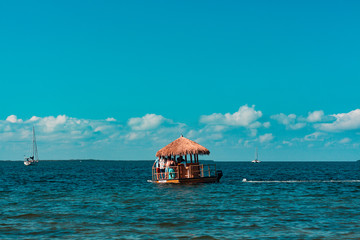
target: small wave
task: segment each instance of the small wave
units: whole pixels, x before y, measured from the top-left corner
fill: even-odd
[[[261,181],[253,180],[248,180],[244,178],[242,181],[243,182],[256,183],[332,183],[353,183],[360,182],[360,180],[265,180]]]
[[[15,216],[7,217],[10,218],[22,218],[27,219],[38,218],[42,216],[37,214],[27,213],[29,214],[23,214]]]
[[[210,239],[211,240],[215,240],[219,238],[215,238],[209,235],[204,235],[200,236],[191,238],[192,239],[200,240],[204,239],[209,240]]]
[[[162,223],[157,223],[156,225],[160,227],[166,227],[164,228],[169,227],[175,227],[179,225],[182,225],[182,223],[174,223],[168,222],[164,222]]]

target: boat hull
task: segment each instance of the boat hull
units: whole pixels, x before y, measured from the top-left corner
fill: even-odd
[[[218,177],[205,177],[201,178],[193,178],[177,179],[159,180],[148,180],[148,182],[156,183],[161,184],[167,183],[176,184],[188,184],[205,183],[212,183],[219,182],[219,181]]]
[[[36,162],[37,164],[37,161],[24,161],[24,165],[27,166],[31,165],[35,165]]]

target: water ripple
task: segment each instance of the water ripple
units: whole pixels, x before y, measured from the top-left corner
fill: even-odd
[[[152,162],[82,161],[43,161],[33,168],[27,168],[20,162],[0,162],[0,180],[2,184],[0,188],[0,203],[2,207],[0,218],[0,239],[144,239],[262,239],[266,238],[285,239],[359,239],[360,217],[360,168],[358,163],[263,163],[256,165],[249,163],[218,163],[218,168],[223,170],[224,176],[219,184],[180,185],[157,185],[146,182],[150,178]]]

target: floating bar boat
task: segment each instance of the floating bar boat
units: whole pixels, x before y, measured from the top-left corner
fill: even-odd
[[[157,159],[152,168],[152,180],[148,180],[148,182],[157,183],[173,183],[177,184],[188,183],[214,183],[219,181],[223,175],[221,170],[217,170],[216,164],[201,164],[199,161],[199,155],[209,155],[210,151],[196,142],[195,142],[182,136],[158,151],[156,154]]]

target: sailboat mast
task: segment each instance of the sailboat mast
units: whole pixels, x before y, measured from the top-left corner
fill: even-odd
[[[32,155],[34,158],[35,154],[35,134],[34,125],[33,128],[33,150]]]
[[[33,127],[33,154],[34,160],[38,160],[38,155],[37,146],[35,132],[34,125]]]
[[[255,156],[255,160],[258,160],[258,148],[256,146]]]

